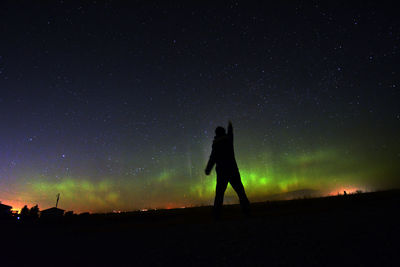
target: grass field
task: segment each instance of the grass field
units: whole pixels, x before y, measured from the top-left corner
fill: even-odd
[[[387,191],[331,197],[257,203],[252,204],[252,215],[248,218],[243,217],[238,205],[224,206],[224,213],[220,221],[213,221],[210,207],[111,214],[97,214],[86,216],[79,216],[57,222],[41,221],[30,223],[16,223],[12,221],[2,221],[1,226],[1,266],[157,266],[170,265],[189,266],[193,265],[244,266],[280,266],[284,265],[307,266],[399,266],[399,226],[400,190]]]

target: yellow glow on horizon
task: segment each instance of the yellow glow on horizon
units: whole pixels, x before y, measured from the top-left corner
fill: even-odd
[[[14,213],[20,214],[21,210],[21,208],[13,208],[10,210]]]

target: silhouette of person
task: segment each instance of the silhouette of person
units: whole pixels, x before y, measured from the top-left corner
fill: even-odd
[[[225,191],[229,182],[238,195],[242,209],[245,215],[248,215],[250,204],[245,192],[241,179],[238,167],[235,158],[233,140],[233,127],[231,121],[229,121],[228,128],[228,133],[225,132],[225,128],[218,126],[215,130],[215,135],[212,146],[212,151],[204,174],[209,175],[215,163],[216,167],[217,178],[216,193],[214,202],[213,213],[216,220],[220,217],[223,201]]]

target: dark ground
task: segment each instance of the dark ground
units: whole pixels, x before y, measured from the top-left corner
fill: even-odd
[[[17,223],[9,221],[1,221],[1,266],[108,266],[177,265],[268,266],[285,265],[308,266],[399,266],[399,224],[400,190],[322,198],[259,203],[252,204],[252,218],[243,218],[238,205],[224,206],[224,214],[221,220],[217,222],[212,221],[210,207],[122,214],[79,216],[60,222],[51,222]]]

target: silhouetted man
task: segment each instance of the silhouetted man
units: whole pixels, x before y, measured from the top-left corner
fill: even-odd
[[[212,150],[207,166],[205,170],[206,175],[209,175],[215,163],[216,165],[217,180],[216,193],[214,204],[214,215],[217,220],[220,215],[225,191],[229,182],[238,195],[243,212],[247,215],[249,211],[249,201],[246,195],[240,176],[234,153],[233,138],[233,129],[232,124],[229,120],[228,133],[225,132],[225,128],[218,126],[215,131],[215,136],[213,141]]]

